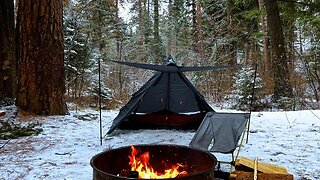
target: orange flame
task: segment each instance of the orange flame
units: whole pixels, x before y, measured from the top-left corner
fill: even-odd
[[[128,156],[130,160],[129,165],[131,165],[131,171],[137,171],[139,174],[139,178],[146,179],[157,179],[174,178],[178,176],[184,176],[188,174],[186,171],[179,171],[178,168],[183,167],[185,167],[181,164],[177,163],[176,165],[172,165],[172,167],[168,169],[165,169],[164,173],[159,173],[155,171],[152,167],[149,162],[150,157],[149,152],[145,152],[137,157],[136,157],[139,152],[135,147],[131,145],[131,155]]]

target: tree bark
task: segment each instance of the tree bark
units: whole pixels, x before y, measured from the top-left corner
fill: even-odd
[[[232,35],[235,31],[234,13],[233,15],[235,6],[233,0],[228,0],[226,1],[227,5],[226,9],[227,15],[227,19],[228,25],[227,24],[228,33],[226,33]],[[226,48],[228,55],[228,60],[227,58],[228,65],[229,65],[233,66],[237,64],[237,43],[233,40],[231,40],[228,44]]]
[[[286,23],[287,35],[285,35],[289,38],[287,38],[288,42],[288,51],[287,49],[288,55],[287,54],[288,59],[288,65],[289,71],[290,73],[294,71],[295,61],[295,49],[294,45],[296,41],[295,35],[296,25],[296,18],[293,16],[289,18]],[[295,12],[296,7],[296,4],[292,3],[290,4],[288,4],[290,11],[291,12]]]
[[[144,45],[144,28],[145,30],[144,25],[144,17],[145,17],[143,9],[143,4],[144,4],[143,0],[138,0],[138,28],[137,30],[138,36],[137,44],[141,47],[145,46]],[[142,58],[141,62],[143,60]]]
[[[192,10],[191,9],[192,15],[192,23],[193,31],[193,35],[195,35],[196,29],[196,0],[191,0]]]
[[[196,13],[197,9],[196,8],[197,3],[196,1],[198,0],[191,0],[189,5],[191,5],[192,22],[191,33],[192,41],[192,45],[193,51],[197,52],[198,51],[197,46],[197,38],[198,40],[197,33],[197,26]]]
[[[121,60],[121,44],[122,36],[119,25],[120,25],[119,9],[119,4],[118,0],[115,0],[116,14],[116,44],[117,54],[117,58],[120,62]]]
[[[269,0],[264,2],[265,4],[267,13],[269,32],[271,42],[272,56],[273,61],[272,62],[273,71],[274,85],[274,101],[278,101],[282,97],[286,97],[290,98],[293,97],[293,91],[289,79],[289,72],[288,68],[286,55],[285,51],[284,38],[283,31],[279,11],[278,5],[276,0]]]
[[[36,114],[51,115],[66,114],[66,106],[64,96],[65,90],[64,59],[63,61],[64,53],[63,43],[62,4],[62,0],[44,0],[35,2],[27,0],[20,0],[18,9],[17,26],[18,34],[17,39],[18,47],[17,51],[18,59],[18,82],[17,105],[24,110],[36,113]]]
[[[6,98],[14,98],[16,90],[16,75],[15,44],[15,39],[14,16],[14,0],[2,0],[0,3],[0,76],[0,102]]]
[[[173,24],[172,25],[173,21],[173,4],[172,0],[169,0],[168,7],[169,14],[168,21],[168,25],[169,29],[168,27],[167,42],[167,48],[166,57],[168,57],[172,56],[172,38],[173,38],[172,34],[173,28],[171,28]]]
[[[150,44],[151,40],[152,29],[150,16],[150,4],[149,0],[143,0],[143,22],[145,27],[144,28],[144,46]],[[143,62],[146,62],[148,58],[147,53],[142,53],[144,54],[143,59],[144,57]],[[149,48],[145,47],[144,47],[145,51]]]
[[[204,57],[205,53],[204,46],[204,39],[202,31],[202,26],[201,9],[201,1],[199,0],[197,0],[196,11],[196,27],[197,39],[196,37],[197,50],[200,55],[201,64],[202,63],[204,64],[202,65],[207,65],[207,62],[204,62]]]
[[[268,41],[268,37],[265,35],[264,34],[262,38],[263,44],[263,56],[264,68],[264,72],[268,72],[269,70],[269,56],[268,45],[269,45]],[[267,28],[265,20],[265,14],[264,16],[262,12],[259,17],[260,24],[262,32],[263,34],[267,33]],[[259,8],[261,12],[264,10],[264,0],[258,0]]]
[[[154,51],[153,49],[154,54],[154,58],[155,64],[157,64],[161,63],[160,60],[160,43],[159,26],[159,2],[158,0],[154,0],[154,26],[153,30],[154,40],[153,45]]]

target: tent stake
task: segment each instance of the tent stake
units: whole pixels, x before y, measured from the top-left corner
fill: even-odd
[[[251,115],[253,103],[253,99],[255,87],[256,78],[257,72],[257,68],[258,64],[255,65],[254,80],[253,78],[252,92],[250,100],[249,115],[248,125],[247,134],[246,143],[248,143],[249,134],[251,119]]]

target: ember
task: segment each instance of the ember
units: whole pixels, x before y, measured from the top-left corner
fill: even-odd
[[[163,173],[158,172],[153,169],[149,162],[150,158],[150,156],[149,152],[145,152],[137,156],[139,152],[134,146],[131,146],[131,154],[128,156],[130,160],[129,165],[131,165],[131,171],[137,171],[139,174],[139,178],[146,179],[156,179],[173,178],[181,176],[186,176],[188,173],[185,171],[179,171],[178,169],[184,168],[185,166],[179,163],[173,165],[172,164],[170,168],[165,169]]]
[[[208,152],[203,151],[184,146],[176,145],[135,145],[134,147],[141,152],[132,151],[132,147],[128,146],[107,150],[96,155],[92,158],[90,163],[93,168],[93,180],[122,180],[135,179],[143,176],[138,170],[140,165],[147,165],[148,169],[160,178],[168,180],[173,180],[177,179],[182,180],[210,180],[214,179],[214,171],[217,161],[215,157]],[[165,179],[165,173],[173,174],[175,170],[179,171],[175,178],[172,174]],[[146,170],[146,168],[142,166],[141,170]],[[150,180],[156,178],[148,176]],[[134,163],[133,169],[131,171],[131,168]],[[129,165],[129,162],[132,158],[132,161]]]

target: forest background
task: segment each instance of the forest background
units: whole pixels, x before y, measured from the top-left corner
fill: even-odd
[[[157,64],[164,64],[168,56],[172,56],[178,65],[194,66],[237,65],[242,69],[187,73],[187,77],[205,97],[209,101],[225,107],[241,110],[249,109],[255,72],[256,68],[255,94],[253,100],[253,110],[278,110],[319,109],[320,91],[320,2],[316,0],[214,0],[136,0],[82,0],[31,2],[20,0],[15,3],[11,0],[5,0],[0,3],[1,11],[0,26],[0,66],[1,72],[0,95],[1,105],[6,105],[14,102],[23,109],[40,114],[63,114],[67,112],[62,103],[72,102],[81,107],[98,107],[99,98],[101,94],[103,108],[110,109],[121,107],[139,87],[145,83],[153,72],[121,66],[111,62],[113,60]],[[63,43],[63,48],[51,45],[58,42]],[[61,63],[51,62],[51,59],[58,59]],[[53,99],[61,99],[55,103]],[[44,85],[47,81],[51,85]]]

